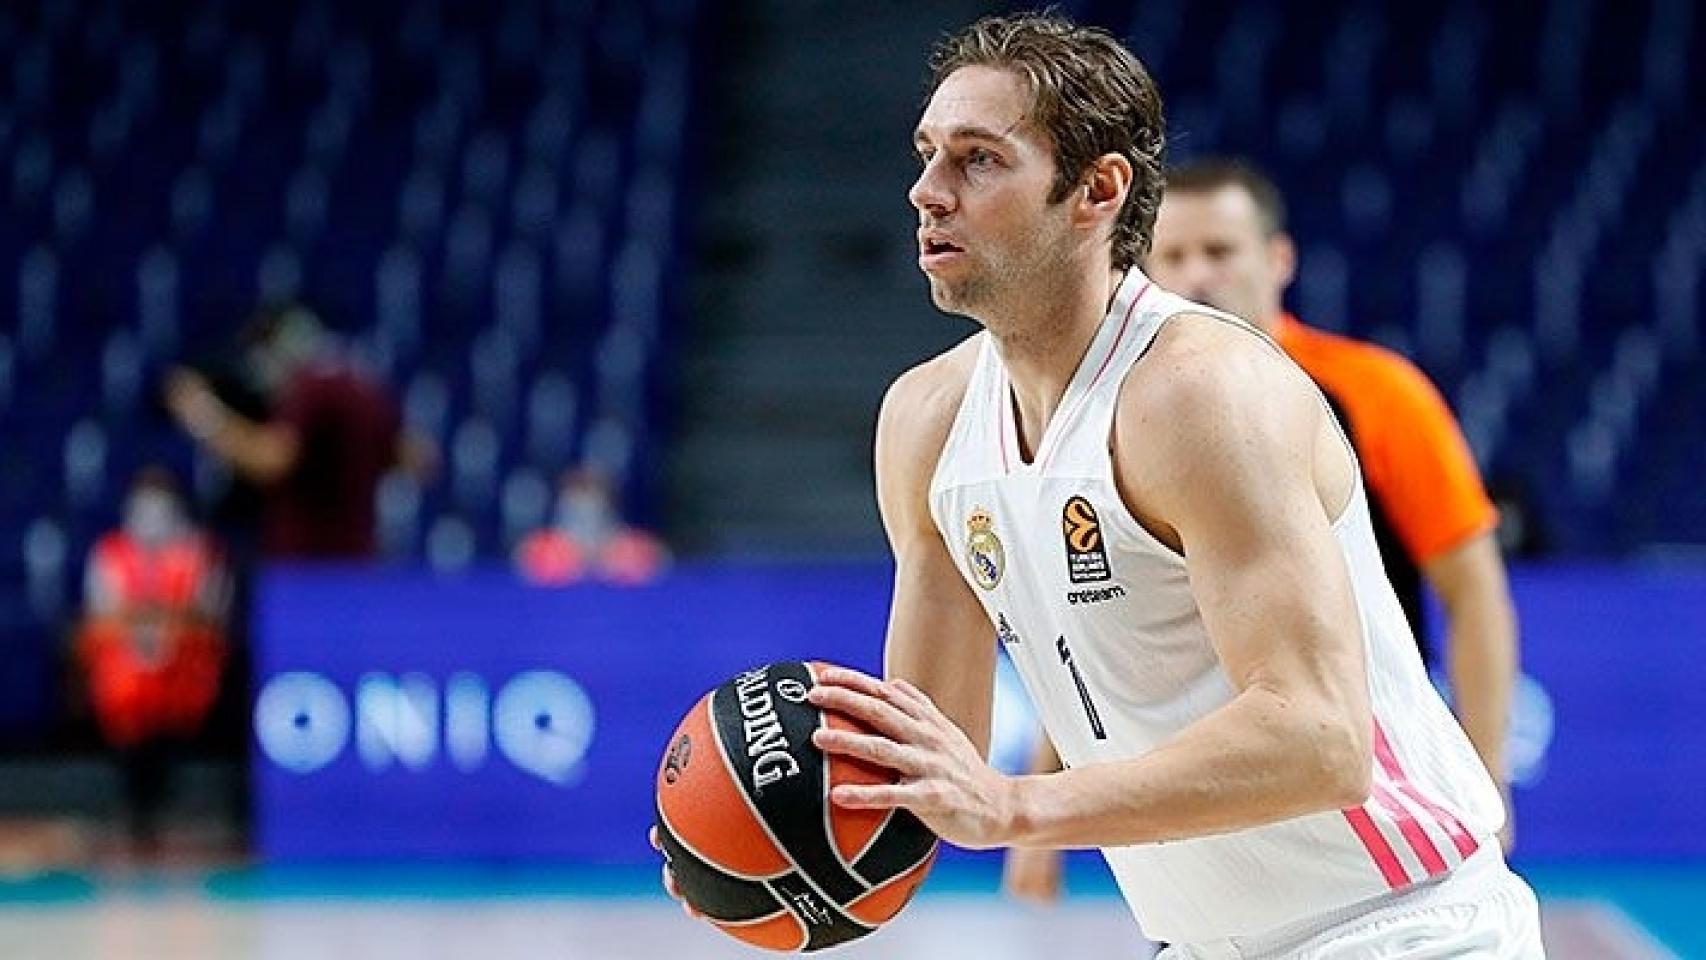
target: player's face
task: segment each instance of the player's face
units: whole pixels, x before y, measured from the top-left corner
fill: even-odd
[[[1035,289],[1035,281],[1058,269],[1070,242],[1066,203],[1048,203],[1056,169],[1049,137],[1024,120],[1031,100],[1019,77],[1007,71],[972,65],[953,72],[935,91],[915,131],[915,144],[922,168],[908,196],[919,213],[919,265],[930,281],[933,301],[942,310],[976,316]]]
[[[1147,274],[1160,286],[1191,299],[1233,314],[1268,329],[1279,312],[1283,290],[1290,279],[1289,240],[1267,234],[1253,198],[1240,186],[1227,186],[1211,192],[1165,194],[1155,224],[1152,247],[1144,266]]]

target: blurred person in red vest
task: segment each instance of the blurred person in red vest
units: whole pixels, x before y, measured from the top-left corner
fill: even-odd
[[[226,578],[219,552],[192,522],[176,479],[165,469],[153,465],[138,472],[126,497],[121,526],[97,540],[88,557],[85,578],[85,616],[76,636],[76,657],[86,680],[90,704],[101,735],[119,754],[133,838],[144,848],[154,844],[169,771],[169,753],[199,730],[218,693],[227,653],[224,621],[228,595]]]
[[[583,467],[563,473],[552,524],[526,537],[514,553],[518,571],[531,582],[556,586],[590,578],[626,585],[644,584],[656,578],[669,561],[668,550],[656,536],[625,523],[619,511],[615,489],[609,476],[597,468]]]
[[[257,387],[270,401],[271,413],[265,421],[242,416],[219,398],[202,375],[183,368],[174,372],[166,383],[166,406],[173,417],[202,447],[259,485],[264,492],[261,553],[268,559],[357,560],[372,558],[376,551],[375,491],[387,470],[399,465],[425,473],[432,459],[431,447],[403,430],[397,402],[378,377],[348,355],[309,310],[296,305],[262,308],[248,330],[248,364]]]

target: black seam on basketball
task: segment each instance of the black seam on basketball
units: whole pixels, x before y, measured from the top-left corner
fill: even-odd
[[[915,870],[928,860],[928,856],[912,867],[889,878],[882,883],[874,886],[864,894],[844,906],[849,911],[877,894],[886,892],[902,879],[908,876],[911,870]]]
[[[659,838],[677,886],[685,899],[706,916],[719,921],[740,921],[774,915],[777,909],[786,909],[766,880],[745,880],[730,876],[728,871],[692,850],[665,824],[659,809]],[[766,907],[776,908],[765,912]]]
[[[710,918],[719,925],[737,927],[751,926],[770,921],[780,916],[785,915],[799,919],[784,907],[778,905],[778,909],[772,913],[750,919],[730,920],[719,918]]]
[[[717,695],[725,689],[733,689],[732,681],[712,692],[711,702],[707,705],[713,741],[718,755],[724,765],[742,800],[783,858],[794,867],[791,875],[796,875],[819,894],[826,904],[833,904],[833,900],[813,879],[806,875],[791,850],[781,843],[752,799],[743,788],[741,778],[728,754],[726,745],[722,741],[721,727],[716,721],[715,707]]]
[[[822,811],[824,830],[831,852],[850,876],[864,886],[865,890],[856,897],[853,902],[870,892],[873,886],[865,877],[859,875],[852,865],[857,856],[850,859],[842,854],[836,836],[833,821],[833,806],[830,797],[832,786],[832,758],[824,752],[823,771]],[[828,729],[828,714],[820,709],[817,714],[817,729]],[[883,823],[874,830],[862,849],[867,849],[888,821],[886,816]],[[805,662],[804,666],[814,685],[819,681],[812,662]]]
[[[915,867],[926,860],[936,848],[937,838],[924,824],[908,811],[896,808],[895,815],[878,834],[879,840],[854,866],[863,878],[879,877],[874,883],[878,885]]]
[[[892,808],[886,812],[882,821],[872,832],[858,852],[852,857],[849,867],[857,873],[856,865],[875,845],[893,820],[898,808]],[[862,875],[861,879],[865,879]]]
[[[802,952],[812,952],[863,937],[874,931],[876,927],[853,918],[838,904],[828,900],[808,905],[817,907],[824,916],[817,918],[805,916],[806,908],[785,887],[791,881],[798,881],[822,897],[822,891],[802,873],[792,873],[768,884],[772,893],[780,902],[790,906],[790,911],[807,933],[807,941]]]
[[[701,861],[708,864],[716,863],[715,869],[731,877],[741,880],[755,882],[764,882],[787,873],[786,868],[778,872],[769,874],[751,874],[738,871],[714,860],[689,842],[683,839],[680,831],[669,819],[661,803],[657,807],[657,820],[662,831],[668,833],[675,843]]]
[[[811,925],[804,920],[796,911],[788,907],[786,895],[772,883],[766,883],[769,894],[783,907],[782,913],[791,919],[798,938],[797,942],[787,949],[792,952],[807,952],[811,950]]]
[[[741,793],[800,872],[832,903],[848,902],[869,888],[869,882],[842,864],[821,819],[809,806],[824,804],[822,786],[811,779],[827,777],[824,754],[809,741],[822,713],[815,705],[781,695],[781,680],[816,683],[810,671],[799,661],[780,661],[749,672],[719,687],[718,694],[734,691],[734,710],[713,709],[711,717]],[[780,752],[793,759],[793,769],[759,787],[759,765]],[[771,749],[756,757],[754,747],[773,737],[779,737],[782,749]],[[748,748],[737,756],[732,743],[743,742]]]
[[[895,874],[896,876],[904,874],[926,862],[934,855],[937,849],[937,845],[933,837],[932,842],[926,847],[922,851],[911,864],[907,865]]]

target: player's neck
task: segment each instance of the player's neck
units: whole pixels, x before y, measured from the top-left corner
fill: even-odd
[[[1025,308],[1003,318],[1004,322],[986,325],[995,341],[1013,388],[1023,448],[1033,452],[1108,310],[1126,271],[1098,272],[1091,281],[1066,283],[1031,301]]]

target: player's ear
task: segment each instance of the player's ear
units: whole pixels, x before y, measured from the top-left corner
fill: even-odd
[[[1116,219],[1123,205],[1132,183],[1133,171],[1129,160],[1121,154],[1112,152],[1099,157],[1089,165],[1078,191],[1078,207],[1087,220]]]
[[[1296,246],[1289,234],[1281,231],[1270,235],[1267,244],[1271,269],[1276,280],[1280,285],[1282,290],[1289,286],[1295,277],[1297,262]]]

